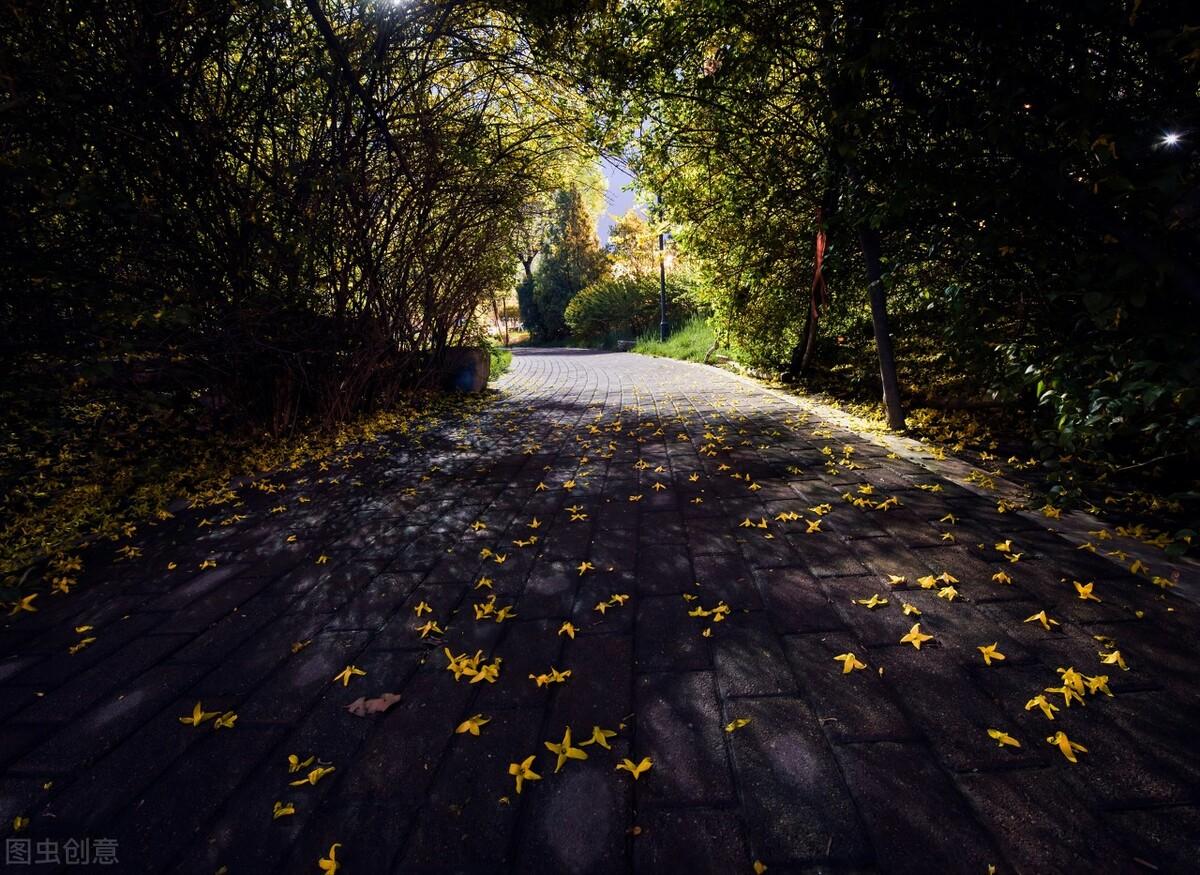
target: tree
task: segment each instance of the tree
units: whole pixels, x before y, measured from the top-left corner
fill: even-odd
[[[591,216],[585,208],[583,196],[577,188],[558,192],[555,199],[554,215],[547,233],[545,247],[532,279],[531,287],[523,297],[534,306],[522,308],[522,316],[531,333],[539,340],[557,340],[567,336],[568,328],[564,315],[568,303],[583,288],[603,276],[608,268],[606,256],[599,246]]]
[[[632,166],[642,185],[660,195],[682,246],[710,275],[713,313],[741,357],[762,368],[787,368],[808,360],[812,379],[839,380],[852,395],[869,383],[884,390],[889,421],[900,424],[899,387],[926,404],[953,405],[967,394],[1023,406],[1045,440],[1044,452],[1153,458],[1178,453],[1200,462],[1200,360],[1183,326],[1199,316],[1200,154],[1187,133],[1200,128],[1195,86],[1200,44],[1187,3],[1045,2],[984,6],[944,0],[918,6],[863,0],[808,5],[784,2],[671,4],[624,0],[603,7],[569,3],[537,18],[537,45],[572,59],[604,125],[606,149],[633,148]],[[812,320],[817,231],[825,230],[822,276],[831,292]]]
[[[616,217],[610,226],[608,248],[612,258],[612,270],[615,275],[627,274],[637,276],[657,273],[659,261],[657,234],[638,210],[632,208],[621,216]]]

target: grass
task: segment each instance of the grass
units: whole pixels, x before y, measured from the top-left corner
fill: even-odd
[[[508,349],[496,346],[489,346],[490,364],[489,381],[493,381],[506,372],[511,365],[512,357],[512,352]]]
[[[696,316],[670,335],[665,341],[659,341],[656,332],[647,333],[638,340],[632,351],[642,354],[698,362],[704,361],[705,356],[714,344],[715,334],[705,319]]]

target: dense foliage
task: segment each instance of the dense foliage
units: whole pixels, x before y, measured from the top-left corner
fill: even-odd
[[[598,13],[574,5],[546,24],[544,41],[587,61],[584,89],[602,112],[612,147],[634,143],[633,162],[643,185],[657,193],[683,247],[712,274],[717,328],[749,363],[813,381],[845,378],[878,396],[880,369],[887,376],[892,338],[904,391],[922,403],[995,402],[1027,411],[1046,451],[1126,464],[1200,459],[1196,321],[1200,313],[1200,154],[1198,150],[1200,42],[1193,9],[1186,3],[1065,2],[891,4],[865,0],[824,4],[707,2],[666,4],[626,0]],[[822,274],[829,297],[814,280],[817,231],[827,234]]]
[[[72,517],[67,529],[81,534],[120,505],[149,482],[177,484],[175,466],[201,465],[206,440],[253,430],[280,435],[313,423],[331,425],[388,408],[422,381],[445,347],[478,340],[476,310],[494,291],[511,289],[515,242],[531,208],[570,179],[581,154],[579,101],[538,72],[516,20],[483,3],[395,4],[340,0],[217,2],[117,0],[112,3],[7,3],[0,53],[0,315],[3,540],[17,555],[39,546],[46,514]],[[182,440],[197,442],[196,452],[178,452]]]
[[[660,279],[656,273],[627,273],[622,275],[606,277],[581,290],[569,303],[565,312],[565,319],[574,337],[591,342],[621,339],[637,339],[652,328],[656,329],[660,321]],[[693,315],[696,309],[694,299],[697,283],[688,275],[680,271],[667,274],[667,304],[670,318],[680,322]]]
[[[518,287],[518,300],[525,326],[535,341],[561,340],[569,334],[565,313],[570,302],[582,289],[606,274],[608,263],[596,237],[592,219],[581,192],[573,188],[558,192],[545,231],[537,266]]]

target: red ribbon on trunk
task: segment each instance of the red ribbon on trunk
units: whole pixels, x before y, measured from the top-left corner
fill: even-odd
[[[823,262],[826,246],[826,236],[823,224],[823,210],[819,208],[817,212],[817,218],[818,224],[815,243],[815,266],[813,282],[810,297],[810,303],[811,315],[814,320],[818,318],[821,308],[828,305],[829,301],[827,288],[823,273]]]

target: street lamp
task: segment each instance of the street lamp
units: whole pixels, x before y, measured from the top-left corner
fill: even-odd
[[[665,276],[666,266],[665,243],[665,229],[660,229],[659,237],[660,269],[660,342],[665,342],[669,332],[669,327],[666,314],[666,291]],[[661,194],[657,199],[661,208]]]

